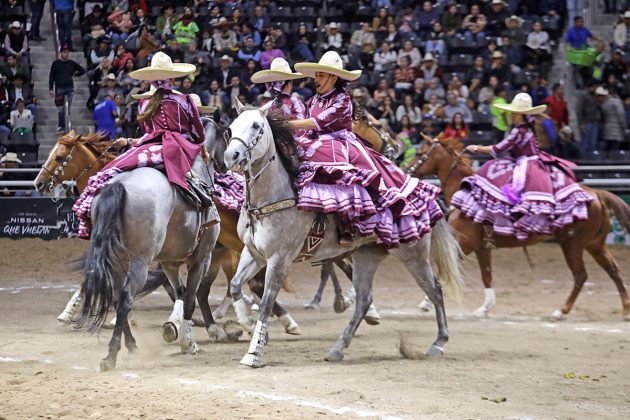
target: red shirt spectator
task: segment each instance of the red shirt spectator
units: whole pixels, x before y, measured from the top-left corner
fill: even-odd
[[[549,106],[549,108],[547,113],[553,121],[556,127],[556,131],[569,123],[568,116],[568,110],[567,103],[564,97],[564,87],[557,83],[552,87],[552,94],[543,101]]]

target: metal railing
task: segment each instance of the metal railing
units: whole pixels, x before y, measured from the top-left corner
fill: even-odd
[[[60,58],[60,52],[61,44],[59,38],[59,32],[58,28],[57,15],[54,6],[54,2],[50,0],[49,5],[50,11],[54,45],[55,49],[55,54],[57,58]],[[64,111],[65,131],[68,132],[71,130],[72,126],[70,119],[70,104],[65,95],[64,98]]]

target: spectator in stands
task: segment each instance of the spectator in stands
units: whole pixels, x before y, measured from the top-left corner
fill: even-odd
[[[4,76],[5,78],[10,79],[17,75],[22,76],[24,80],[28,83],[30,82],[30,70],[28,65],[20,63],[17,56],[12,54],[7,57],[7,62],[0,66],[0,75]]]
[[[139,29],[139,34],[140,32],[138,43],[139,49],[136,55],[137,63],[139,68],[143,67],[147,65],[149,55],[159,50],[160,46],[159,42],[150,32],[149,27],[144,26]]]
[[[564,19],[566,15],[567,4],[568,2],[564,0],[536,0],[542,19],[546,20],[547,24],[546,26],[549,31],[552,39],[556,39],[561,29],[561,23]],[[572,16],[568,18],[572,19]]]
[[[93,113],[93,119],[95,123],[96,131],[106,133],[111,141],[116,140],[116,119],[118,116],[116,109],[116,105],[109,94],[102,98],[95,107]]]
[[[400,64],[401,58],[406,56],[410,58],[410,66],[414,67],[418,67],[421,63],[422,57],[418,48],[414,47],[411,40],[406,40],[403,44],[403,48],[398,52],[397,63]]]
[[[493,118],[493,126],[495,137],[495,143],[498,143],[502,141],[506,133],[511,126],[511,117],[510,113],[496,108],[496,104],[507,104],[505,89],[499,84],[494,90],[493,98],[492,99],[490,109]]]
[[[506,19],[506,29],[501,32],[501,36],[509,38],[512,45],[517,48],[522,48],[526,44],[527,40],[527,35],[523,29],[524,20],[516,15],[513,15]]]
[[[333,50],[342,53],[343,39],[342,35],[338,31],[338,24],[335,22],[331,22],[328,26],[327,30],[327,34],[324,41],[322,45],[324,51],[328,51]]]
[[[503,0],[492,0],[488,9],[485,14],[487,19],[486,32],[490,35],[494,36],[498,36],[505,28],[506,30],[505,21],[510,15],[505,3]]]
[[[214,25],[217,24],[222,16],[219,6],[216,5],[210,8],[210,12],[203,18],[202,27],[201,26],[202,31],[207,31],[210,33],[213,29]]]
[[[491,65],[489,70],[487,74],[488,77],[495,76],[500,83],[505,85],[510,83],[511,79],[511,73],[509,67],[505,63],[505,58],[504,54],[499,51],[492,52],[491,61]]]
[[[474,43],[479,44],[483,42],[487,34],[482,30],[480,25],[476,23],[472,23],[469,27],[464,34],[465,37],[471,41],[476,42]]]
[[[227,55],[223,55],[220,60],[220,68],[216,69],[212,77],[218,81],[217,89],[226,89],[230,84],[233,76],[237,76],[238,74],[235,70],[231,68],[232,62],[232,58]],[[211,105],[214,106],[214,104]]]
[[[564,87],[559,83],[555,83],[552,87],[552,94],[543,101],[548,105],[549,109],[546,111],[554,122],[556,130],[557,131],[569,123],[568,116],[568,110],[567,103],[564,97]]]
[[[630,37],[628,37],[628,33],[630,30],[630,9],[623,14],[623,21],[614,26],[614,32],[613,36],[614,46],[626,52],[630,52]]]
[[[132,109],[125,104],[125,101],[122,95],[116,95],[114,98],[114,102],[116,106],[116,114],[117,116],[115,120],[116,126],[116,138],[124,136],[127,131],[127,125],[131,117]]]
[[[420,69],[420,76],[425,80],[429,80],[435,78],[442,78],[442,69],[438,65],[436,61],[434,56],[430,52],[425,54],[422,61],[422,66]]]
[[[473,68],[469,69],[466,75],[466,78],[469,82],[469,92],[475,92],[482,87],[482,81],[484,81],[486,69],[483,57],[479,56],[476,56],[473,62]]]
[[[470,12],[463,20],[461,26],[461,30],[468,30],[472,31],[475,26],[477,31],[483,32],[487,24],[487,20],[486,16],[481,13],[480,4],[472,4],[470,7]]]
[[[86,48],[89,48],[91,42],[106,34],[105,30],[108,26],[107,17],[103,11],[101,4],[95,4],[92,8],[91,13],[85,16],[81,26],[82,38]]]
[[[15,21],[10,24],[9,29],[4,41],[4,48],[7,54],[17,56],[20,62],[29,63],[29,54],[28,37],[26,33],[22,28],[22,24],[18,21]]]
[[[445,92],[442,86],[439,78],[435,77],[429,79],[428,86],[425,90],[425,101],[430,101],[431,95],[435,95],[440,103],[444,103],[445,96]],[[427,80],[426,78],[423,80]]]
[[[545,113],[534,115],[534,132],[535,132],[539,147],[544,151],[555,154],[557,153],[557,132],[555,128],[553,120]]]
[[[111,64],[112,63],[115,55],[114,51],[111,47],[111,39],[107,36],[103,35],[98,40],[98,47],[92,50],[90,54],[90,60],[91,64],[90,67],[94,68],[101,63],[103,58],[107,58]]]
[[[116,53],[113,59],[112,64],[113,69],[117,72],[122,69],[126,66],[127,61],[133,60],[133,54],[127,51],[124,45],[121,44],[116,47]]]
[[[386,96],[392,97],[390,98],[395,99],[396,95],[394,89],[390,88],[389,83],[386,79],[381,79],[378,84],[377,88],[373,91],[373,100],[377,103],[381,103]]]
[[[257,49],[254,45],[253,37],[250,36],[246,39],[245,46],[240,49],[237,56],[241,64],[243,64],[247,61],[251,59],[258,63],[261,59],[261,51]]]
[[[30,84],[24,84],[24,80],[21,74],[16,74],[11,81],[11,85],[7,89],[10,101],[14,103],[12,109],[15,109],[15,103],[18,99],[22,99],[27,109],[29,109],[33,115],[36,115],[37,105],[37,101],[34,95],[33,90]]]
[[[33,127],[35,120],[33,115],[30,110],[26,108],[24,100],[20,98],[16,102],[16,109],[10,113],[10,125],[13,132],[23,133],[26,132],[33,132]]]
[[[140,86],[140,81],[129,77],[129,73],[130,73],[136,69],[133,59],[126,61],[124,68],[120,69],[116,75],[117,83],[124,91],[128,92],[136,86]]]
[[[590,38],[597,41],[604,41],[601,37],[592,34],[590,30],[584,26],[584,19],[580,16],[576,16],[574,19],[574,26],[569,29],[566,34],[565,40],[569,46],[575,49],[584,49],[588,47],[588,42]]]
[[[456,114],[460,114],[464,117],[464,122],[468,124],[472,122],[472,115],[470,111],[466,105],[464,100],[458,97],[458,95],[452,91],[447,94],[447,103],[444,108],[444,119],[448,121],[452,120]]]
[[[257,5],[254,10],[254,16],[250,19],[250,23],[254,28],[262,33],[266,33],[270,27],[271,23],[270,18],[266,14],[261,5]]]
[[[418,105],[422,107],[423,106],[425,102],[424,97],[424,92],[426,88],[426,86],[425,82],[423,78],[417,78],[414,82],[414,87],[412,95],[413,97],[413,102]]]
[[[260,63],[262,69],[265,70],[269,69],[271,62],[275,58],[280,57],[284,58],[285,56],[283,51],[274,47],[272,40],[268,40],[263,43],[264,50],[261,54],[261,58]]]
[[[175,39],[171,39],[167,44],[167,48],[163,49],[162,53],[163,52],[171,58],[172,62],[176,63],[180,63],[184,62],[184,57],[185,59],[184,53],[180,47],[178,41]]]
[[[447,125],[443,132],[438,135],[438,138],[442,140],[448,140],[455,139],[460,141],[464,141],[468,139],[469,134],[469,130],[464,115],[461,113],[457,112],[451,116]]]
[[[109,28],[112,40],[115,45],[121,44],[127,40],[133,27],[133,23],[131,19],[131,13],[125,9],[124,11],[117,7],[108,17]]]
[[[617,80],[622,80],[627,72],[626,64],[624,63],[622,51],[618,50],[614,50],[612,54],[611,60],[607,63],[604,66],[602,74],[602,80],[607,81],[609,80],[610,75],[614,75]]]
[[[55,99],[55,103],[58,108],[58,133],[64,132],[65,127],[64,102],[68,100],[68,107],[70,107],[74,93],[74,85],[73,78],[82,76],[86,71],[79,64],[69,59],[69,55],[70,49],[68,45],[64,45],[61,49],[60,58],[54,61],[51,67],[49,77],[49,89],[51,97]]]
[[[118,87],[116,76],[112,73],[108,73],[105,78],[104,86],[100,88],[97,95],[96,102],[99,103],[109,96],[111,100],[111,98],[115,98],[116,95],[120,95],[123,96],[123,93],[119,86]]]
[[[512,73],[516,73],[520,71],[520,70],[523,65],[523,48],[512,45],[510,38],[507,37],[503,37],[502,40],[501,52],[503,53],[506,66]]]
[[[239,42],[241,46],[244,46],[246,38],[251,37],[253,38],[254,44],[255,47],[260,48],[262,43],[262,39],[259,31],[254,29],[250,24],[246,22],[242,25],[241,34],[240,32]]]
[[[137,8],[134,15],[132,19],[133,27],[137,29],[138,28],[142,26],[150,26],[151,24],[150,19],[146,16],[146,12],[141,8]]]
[[[403,103],[397,107],[396,112],[396,119],[399,124],[405,114],[408,117],[412,125],[416,125],[421,123],[422,117],[422,111],[418,106],[414,104],[412,95],[405,95],[403,99]]]
[[[372,30],[375,35],[377,39],[377,42],[383,39],[387,36],[387,28],[389,21],[391,18],[388,14],[388,9],[384,7],[379,8],[377,13],[372,20]]]
[[[208,52],[199,50],[196,43],[193,42],[188,44],[187,49],[184,55],[184,62],[197,65],[202,64],[206,65],[206,66],[210,65],[210,56]]]
[[[377,109],[378,118],[383,121],[390,126],[395,126],[397,122],[396,117],[395,105],[394,100],[391,96],[385,96],[383,100]]]
[[[259,70],[259,64],[253,60],[248,60],[240,74],[240,79],[242,86],[250,92],[250,96],[253,98],[260,94],[260,89],[251,80],[252,75]]]
[[[617,151],[627,146],[624,137],[628,125],[626,120],[624,108],[620,99],[609,94],[609,93],[604,87],[599,87],[594,91],[600,105],[603,122],[602,129],[602,138],[605,143],[606,151]]]
[[[229,20],[233,25],[237,27],[241,27],[245,22],[245,18],[242,14],[241,8],[236,6],[232,7],[232,15]]]
[[[296,61],[311,62],[315,61],[313,50],[313,46],[315,42],[315,39],[313,34],[307,31],[306,24],[302,23],[298,27],[298,31],[292,39],[291,42],[291,54]]]
[[[352,35],[348,49],[349,56],[350,54],[353,60],[358,60],[361,67],[372,61],[371,59],[376,49],[376,40],[375,36],[371,31],[370,23],[362,23],[361,28],[356,30]]]
[[[435,8],[430,0],[423,1],[421,9],[416,13],[416,18],[418,29],[418,33],[422,39],[425,39],[431,31],[433,22],[439,21],[441,12],[440,14],[439,6],[436,4]]]
[[[231,23],[225,18],[223,16],[215,26],[215,31],[213,37],[214,47],[217,54],[222,55],[226,54],[232,56],[235,54],[238,49],[238,39],[235,31],[231,30]]]
[[[196,38],[197,34],[200,30],[195,20],[194,14],[191,8],[185,7],[181,19],[173,27],[173,31],[175,35],[175,38],[180,45],[185,48],[190,43],[196,42]],[[234,41],[236,44],[236,37],[234,33]]]
[[[565,126],[558,132],[557,139],[558,139],[556,152],[558,156],[562,158],[571,160],[575,160],[580,158],[580,151],[576,144],[574,135],[570,126]]]
[[[30,35],[30,39],[34,41],[45,41],[45,38],[42,38],[40,32],[40,26],[41,20],[43,16],[45,4],[46,0],[30,0],[29,3],[31,14],[30,22],[31,24]]]
[[[228,101],[225,97],[225,93],[220,89],[218,80],[213,80],[210,84],[208,105],[216,108],[220,111],[222,111],[225,103]]]
[[[458,8],[457,3],[450,3],[446,11],[441,18],[441,22],[443,31],[445,31],[447,36],[450,37],[454,36],[460,29],[462,21],[462,16],[458,12]]]
[[[52,0],[55,12],[56,12],[57,18],[59,41],[61,45],[67,45],[70,51],[73,51],[72,34],[72,23],[74,15],[74,0]]]
[[[444,108],[438,97],[435,93],[431,93],[428,97],[428,101],[424,105],[422,110],[425,118],[428,116],[431,120],[440,120],[444,118]]]
[[[399,33],[403,36],[415,36],[416,26],[414,20],[414,8],[406,4],[403,8],[402,12],[400,12],[396,18],[394,23],[397,25]]]
[[[528,60],[537,66],[540,66],[551,61],[551,47],[549,43],[549,36],[547,32],[542,30],[542,25],[540,21],[533,22],[532,31],[527,36],[527,42],[524,48],[526,53]]]
[[[174,33],[173,26],[179,21],[179,17],[175,16],[174,12],[174,8],[171,4],[167,4],[162,7],[162,14],[157,18],[156,23],[156,31],[163,41],[172,38]]]
[[[398,50],[401,45],[401,37],[395,24],[390,22],[387,27],[387,33],[385,37],[382,41],[388,41],[392,46],[392,50]]]
[[[446,36],[442,29],[442,25],[439,21],[435,21],[432,26],[432,29],[428,36],[427,42],[425,48],[425,53],[430,53],[437,57],[444,55],[446,52]]]
[[[469,88],[465,85],[457,74],[453,74],[448,82],[447,88],[447,92],[455,92],[458,98],[459,98],[465,102],[469,97]]]
[[[231,107],[232,105],[236,103],[236,99],[242,96],[246,98],[246,102],[240,101],[243,103],[250,103],[250,92],[241,84],[240,75],[234,75],[231,79],[231,83],[225,91],[226,95],[226,101],[225,108]]]
[[[287,46],[288,41],[280,23],[277,23],[270,31],[268,38],[272,41],[275,47],[284,50]]]
[[[382,44],[380,49],[375,53],[373,57],[374,65],[374,73],[387,73],[391,72],[394,68],[396,64],[397,60],[397,55],[395,51],[392,51],[390,42],[384,41]]]

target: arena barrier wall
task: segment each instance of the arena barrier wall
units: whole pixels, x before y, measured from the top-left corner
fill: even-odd
[[[0,198],[0,237],[15,239],[32,238],[38,238],[46,240],[52,240],[69,237],[76,237],[78,232],[78,221],[71,209],[74,201],[71,197],[54,201],[48,198]]]

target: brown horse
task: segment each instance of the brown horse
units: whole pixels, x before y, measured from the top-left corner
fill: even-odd
[[[524,241],[519,241],[515,238],[506,236],[495,236],[484,229],[485,225],[476,223],[456,209],[451,212],[448,222],[457,233],[459,244],[466,255],[474,251],[477,256],[486,293],[484,304],[474,314],[485,317],[494,304],[494,293],[492,289],[491,248],[495,246],[501,248],[531,246],[554,238],[559,244],[562,250],[567,264],[573,275],[574,287],[564,305],[553,313],[553,317],[560,319],[570,312],[587,278],[587,274],[583,259],[583,253],[585,249],[608,274],[614,282],[619,292],[623,307],[623,316],[628,318],[630,314],[630,299],[627,293],[617,264],[604,243],[611,226],[609,210],[613,211],[621,224],[630,232],[630,207],[622,200],[610,192],[582,186],[594,199],[588,206],[588,220],[577,222],[551,235],[535,235]],[[419,177],[435,175],[440,179],[446,201],[449,205],[454,193],[459,189],[462,179],[473,174],[470,161],[462,152],[463,146],[460,141],[452,140],[425,142],[417,153],[415,162],[409,170]]]
[[[88,179],[99,171],[117,156],[110,151],[111,142],[104,133],[93,133],[83,136],[72,131],[60,137],[34,182],[38,190],[42,192],[50,192],[64,181],[75,181],[80,193],[87,185]],[[210,287],[220,269],[222,268],[228,280],[227,297],[229,297],[229,281],[235,274],[240,254],[244,246],[238,236],[236,229],[239,217],[237,213],[228,210],[216,203],[221,220],[221,229],[218,242],[222,247],[216,247],[208,274],[199,287],[197,296],[206,326],[211,325],[212,315],[208,302]],[[274,305],[273,313],[281,319],[287,332],[291,334],[300,334],[299,326],[293,320],[288,312],[280,305]],[[159,273],[150,279],[144,290],[138,293],[143,295],[160,285],[167,285],[168,281],[163,273]],[[252,291],[258,296],[262,297],[264,283],[264,272],[254,278],[249,284]]]

